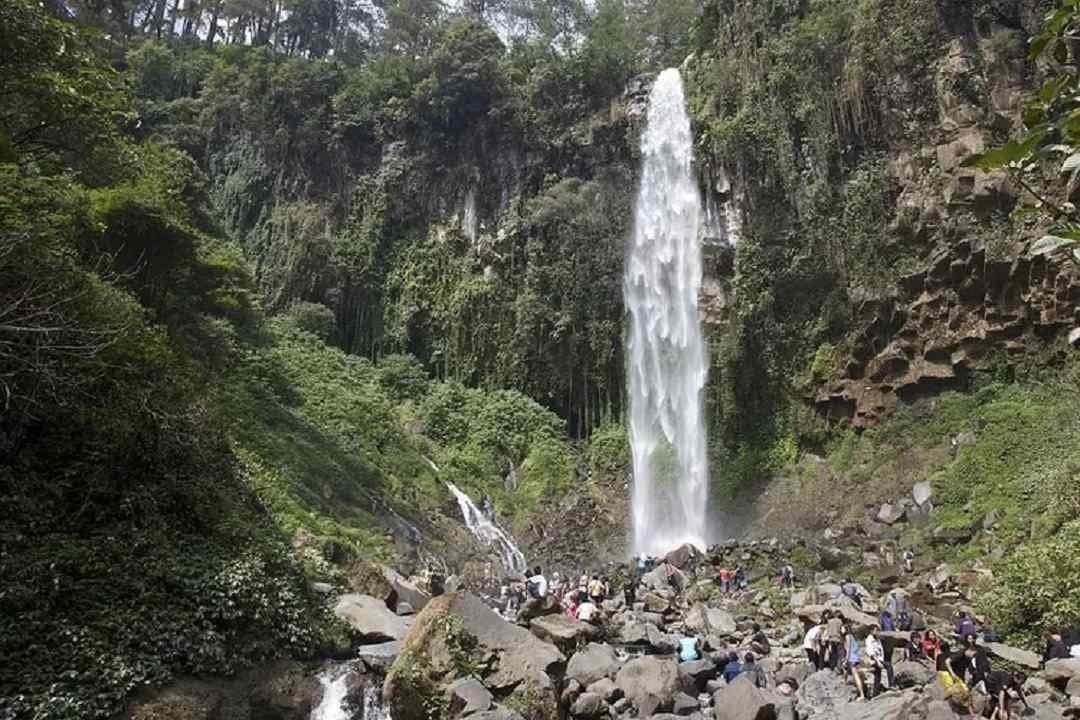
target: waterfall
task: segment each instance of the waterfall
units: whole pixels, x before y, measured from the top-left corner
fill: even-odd
[[[345,706],[348,690],[348,681],[350,669],[348,665],[329,667],[318,676],[323,689],[323,693],[319,705],[315,707],[311,714],[311,720],[351,720]]]
[[[320,703],[313,709],[309,720],[391,720],[390,712],[382,705],[381,684],[369,681],[364,687],[363,692],[361,712],[357,714],[354,707],[350,708],[348,700],[350,678],[353,674],[353,668],[348,664],[331,666],[319,674],[319,678],[323,691]]]
[[[445,483],[455,497],[461,510],[465,524],[475,537],[487,546],[494,547],[498,552],[505,567],[509,570],[520,573],[524,573],[526,569],[526,562],[524,556],[514,543],[508,534],[496,525],[492,520],[488,519],[466,494],[456,487],[452,482]]]
[[[634,551],[660,555],[685,542],[705,547],[708,474],[702,393],[707,374],[707,360],[698,311],[698,297],[702,273],[701,252],[698,240],[702,213],[699,192],[692,171],[692,136],[679,72],[670,68],[660,74],[650,94],[646,126],[641,142],[643,164],[632,239],[624,265],[624,298],[630,319],[626,345],[630,409],[630,437],[632,454]]]

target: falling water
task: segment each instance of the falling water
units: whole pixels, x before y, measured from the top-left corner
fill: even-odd
[[[646,127],[641,142],[643,165],[632,240],[625,262],[624,297],[630,316],[627,346],[630,404],[630,432],[633,472],[634,551],[661,554],[685,542],[705,547],[708,473],[701,393],[707,374],[707,360],[698,313],[698,296],[702,273],[699,231],[702,204],[692,172],[692,138],[679,72],[672,68],[660,74],[650,94]]]
[[[328,668],[319,675],[319,679],[322,686],[323,692],[319,705],[315,707],[311,714],[311,720],[348,720],[345,703],[348,692],[349,667],[347,665]]]
[[[447,486],[456,498],[462,513],[465,524],[475,537],[486,545],[493,547],[498,551],[505,567],[509,570],[520,573],[526,570],[526,562],[524,556],[514,543],[510,536],[484,515],[468,496],[456,487],[453,483],[447,482]]]
[[[321,701],[313,710],[309,720],[391,720],[390,712],[382,704],[381,684],[377,682],[368,682],[363,691],[361,712],[357,715],[355,707],[350,707],[348,700],[350,678],[356,677],[351,666],[347,664],[327,668],[318,676],[323,690]]]

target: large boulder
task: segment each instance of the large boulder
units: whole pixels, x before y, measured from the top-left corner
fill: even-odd
[[[747,677],[740,677],[734,682],[718,691],[713,698],[713,715],[715,720],[777,720],[777,707],[781,699],[773,692],[757,688]]]
[[[403,645],[402,641],[390,641],[382,643],[362,646],[358,649],[356,656],[370,669],[385,672],[393,663],[401,652]]]
[[[672,590],[672,581],[668,579],[666,567],[662,564],[642,576],[640,583],[642,587],[651,590]],[[673,567],[674,571],[672,579],[679,589],[687,587],[687,576],[680,570]]]
[[[668,553],[665,557],[666,561],[675,567],[680,569],[686,567],[692,560],[700,555],[700,551],[691,544],[686,543]]]
[[[991,654],[1008,662],[1031,669],[1038,669],[1042,664],[1040,655],[1037,653],[1017,648],[998,642],[990,642],[984,644]]]
[[[851,703],[842,707],[837,714],[837,720],[911,720],[912,718],[923,717],[929,704],[929,698],[924,694],[914,689],[896,693],[890,693],[878,697],[869,702]]]
[[[1067,681],[1076,676],[1080,676],[1080,658],[1061,659],[1051,660],[1047,662],[1043,671],[1043,676],[1048,680],[1052,682],[1059,681]]]
[[[655,653],[663,655],[674,653],[678,647],[678,638],[672,635],[663,632],[653,625],[647,625],[648,642],[649,646]]]
[[[431,594],[422,589],[412,581],[408,580],[391,568],[380,566],[384,577],[391,589],[386,600],[388,605],[400,614],[407,614],[400,612],[399,605],[406,604],[415,612],[420,612],[431,598]]]
[[[555,614],[561,614],[563,609],[559,601],[553,595],[548,595],[542,598],[531,598],[524,603],[518,612],[517,619],[521,622],[526,622],[538,617]]]
[[[630,661],[616,675],[615,683],[637,710],[638,717],[647,717],[655,713],[669,711],[672,707],[674,696],[678,689],[678,678],[677,665],[674,660],[652,656],[643,656]]]
[[[881,506],[875,517],[875,521],[891,526],[904,519],[906,512],[906,508],[898,504],[886,503]]]
[[[650,626],[645,623],[632,619],[625,622],[621,627],[618,634],[623,643],[629,645],[646,645],[649,641],[649,636],[648,631]]]
[[[700,602],[693,605],[683,618],[683,626],[688,632],[703,635],[708,635],[710,631],[706,606]]]
[[[447,687],[446,693],[449,703],[451,715],[461,716],[490,709],[493,699],[492,695],[479,680],[473,677],[466,677],[455,681]]]
[[[413,622],[412,618],[399,616],[387,606],[384,601],[370,596],[359,594],[347,594],[340,597],[334,609],[335,615],[347,623],[360,637],[364,643],[377,643],[396,640],[403,640],[409,632]]]
[[[710,658],[704,658],[700,660],[679,663],[678,668],[681,687],[688,693],[697,694],[706,691],[708,682],[717,678],[718,670],[715,663]]]
[[[388,672],[384,685],[384,697],[395,720],[422,720],[427,714],[425,701],[460,679],[463,667],[476,676],[487,689],[495,693],[512,689],[511,698],[524,698],[539,711],[555,713],[557,706],[554,684],[549,674],[556,671],[565,661],[564,655],[554,646],[541,640],[525,629],[509,623],[474,596],[457,591],[433,598],[418,616],[405,641],[403,650]]]
[[[897,663],[894,667],[894,675],[897,685],[902,688],[907,688],[917,686],[923,686],[933,681],[935,677],[934,671],[921,663],[910,661]]]
[[[587,639],[596,637],[599,631],[596,627],[569,617],[564,614],[554,614],[539,617],[532,619],[529,624],[531,631],[538,637],[557,646],[565,653],[572,653],[580,643]]]
[[[737,632],[737,626],[733,615],[722,608],[706,608],[706,613],[711,633],[722,636],[728,636]]]
[[[602,711],[604,704],[603,698],[599,695],[589,692],[584,692],[573,703],[570,711],[572,716],[579,718],[592,718],[598,716]]]
[[[582,650],[574,654],[570,660],[565,673],[567,678],[575,680],[583,686],[589,686],[602,679],[615,676],[619,669],[619,663],[613,648],[607,644],[591,643]]]

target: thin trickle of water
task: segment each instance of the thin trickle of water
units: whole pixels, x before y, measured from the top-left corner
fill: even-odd
[[[641,142],[643,164],[632,238],[624,266],[624,298],[630,318],[626,345],[630,407],[630,435],[634,481],[632,498],[635,553],[661,554],[684,542],[706,546],[707,456],[701,394],[707,375],[707,359],[698,312],[698,297],[702,274],[699,232],[702,220],[701,199],[692,171],[692,136],[679,72],[672,68],[660,74],[650,94],[646,126]]]
[[[499,554],[504,566],[509,570],[522,574],[526,568],[525,557],[508,534],[500,528],[491,520],[487,518],[466,494],[456,487],[453,483],[447,482],[447,486],[456,498],[462,513],[465,524],[475,537],[486,545],[495,548]]]

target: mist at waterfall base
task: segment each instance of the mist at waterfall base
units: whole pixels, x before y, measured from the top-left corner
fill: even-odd
[[[698,298],[702,274],[699,232],[702,219],[701,197],[692,171],[693,143],[680,74],[673,68],[660,73],[650,93],[646,125],[641,141],[642,170],[633,231],[625,261],[623,293],[629,319],[626,347],[630,416],[629,428],[633,475],[633,552],[660,555],[684,543],[706,547],[708,475],[702,393],[707,374],[707,356],[698,313]]]

